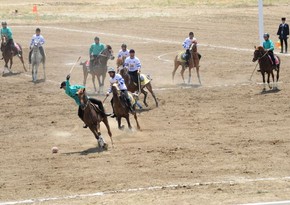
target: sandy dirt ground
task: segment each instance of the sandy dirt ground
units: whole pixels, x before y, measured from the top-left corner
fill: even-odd
[[[0,76],[1,121],[0,144],[0,203],[32,199],[31,203],[40,204],[142,204],[238,204],[254,202],[289,200],[290,187],[289,162],[290,133],[289,70],[290,60],[289,55],[280,54],[282,62],[279,90],[262,93],[261,76],[255,72],[251,82],[249,79],[256,64],[252,62],[254,46],[259,44],[257,12],[256,6],[235,6],[231,7],[198,5],[190,7],[180,6],[172,7],[119,7],[104,6],[95,8],[101,17],[90,19],[90,15],[99,15],[91,13],[84,17],[89,5],[80,5],[67,10],[66,16],[56,16],[54,21],[52,5],[61,14],[65,13],[60,6],[73,5],[67,1],[57,7],[57,3],[40,4],[38,20],[29,14],[33,2],[29,1],[25,4],[15,0],[15,5],[8,8],[2,5],[1,9],[8,12],[18,8],[19,16],[5,16],[13,31],[15,40],[23,45],[25,59],[27,59],[29,42],[36,27],[40,27],[46,40],[45,48],[47,55],[47,81],[34,84],[31,80],[31,72],[24,73],[19,60],[14,58],[13,75]],[[136,56],[141,60],[143,73],[150,73],[153,79],[152,83],[160,105],[156,109],[152,96],[148,97],[149,107],[140,112],[138,116],[142,131],[137,131],[135,120],[131,118],[134,129],[121,131],[117,129],[117,122],[113,119],[109,120],[116,148],[109,147],[108,151],[100,151],[97,147],[97,143],[89,129],[82,129],[83,124],[77,116],[77,106],[59,87],[60,82],[64,80],[78,56],[82,56],[82,62],[88,58],[88,49],[96,35],[100,37],[101,42],[112,45],[115,55],[123,42],[136,50]],[[173,84],[171,80],[174,56],[182,49],[182,42],[192,30],[199,41],[199,51],[202,55],[200,72],[203,86],[199,85],[194,70],[191,85],[183,84],[178,70]],[[280,6],[276,4],[265,7],[265,30],[270,33],[274,43],[279,39],[275,35],[282,15],[289,17],[289,3]],[[71,75],[71,84],[83,84],[82,66],[77,65]],[[87,87],[89,94],[103,100],[105,96],[94,94],[90,75]],[[54,146],[59,147],[59,153],[53,155],[50,150]],[[108,134],[102,125],[102,134],[109,143]],[[108,99],[104,104],[107,111],[112,112]],[[39,79],[43,78],[42,66],[39,68]],[[108,66],[115,66],[115,61],[109,61]],[[108,77],[104,87],[109,88]],[[1,60],[1,73],[5,64]],[[44,15],[46,9],[48,14]]]

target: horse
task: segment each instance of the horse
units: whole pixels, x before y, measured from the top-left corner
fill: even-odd
[[[113,84],[112,85],[113,101],[113,105],[114,113],[116,116],[118,123],[118,128],[122,130],[123,128],[124,130],[124,126],[125,125],[121,126],[121,119],[122,117],[126,119],[129,129],[132,129],[132,125],[131,127],[129,116],[130,118],[130,113],[135,116],[134,117],[137,125],[137,129],[140,130],[140,126],[138,121],[137,116],[135,109],[135,104],[133,107],[133,111],[130,111],[127,105],[126,97],[119,89],[117,84],[115,83]],[[132,101],[134,101],[133,95],[128,92],[128,94]]]
[[[19,52],[20,56],[18,56],[20,59],[23,65],[25,72],[27,71],[25,65],[24,66],[23,53],[22,48],[20,44],[18,43],[15,44],[14,50],[13,51],[10,45],[8,45],[8,39],[6,35],[2,35],[1,38],[1,48],[2,54],[5,64],[5,66],[3,66],[9,70],[10,74],[12,72],[11,70],[13,62],[13,56],[15,56],[18,52],[16,47],[20,48],[19,49]],[[10,60],[10,67],[8,68],[8,64]]]
[[[148,105],[146,101],[147,97],[147,92],[143,89],[146,88],[150,92],[153,97],[155,101],[156,107],[158,107],[158,102],[154,92],[151,84],[151,80],[152,80],[149,75],[145,76],[147,75],[141,74],[139,77],[140,80],[141,76],[144,80],[144,84],[143,82],[138,82],[141,84],[140,88],[135,84],[133,80],[131,80],[131,76],[128,73],[128,69],[124,67],[121,70],[119,65],[118,69],[119,72],[122,77],[124,78],[128,91],[134,93],[140,89],[141,89],[141,93],[145,94],[144,95],[144,99],[143,102],[146,107],[148,107]],[[123,59],[116,60],[118,61],[116,62],[120,65],[124,65],[123,64],[121,60]]]
[[[100,129],[100,123],[102,122],[104,123],[106,127],[111,140],[112,146],[113,146],[112,134],[110,128],[107,117],[101,115],[101,112],[97,106],[90,101],[86,93],[85,88],[78,90],[78,96],[80,100],[81,106],[82,111],[83,109],[83,120],[86,125],[87,125],[94,135],[98,142],[98,146],[101,148],[106,149],[108,148],[107,142],[106,144],[101,134]]]
[[[263,80],[263,82],[264,86],[263,91],[266,91],[265,74],[266,72],[268,75],[267,82],[270,89],[272,89],[272,87],[270,84],[270,75],[272,76],[273,84],[273,88],[276,89],[277,89],[277,85],[275,85],[275,81],[273,69],[274,71],[276,66],[272,65],[272,61],[271,61],[267,51],[261,46],[256,47],[255,45],[255,50],[254,52],[252,61],[254,62],[258,60],[259,65]],[[275,55],[279,62],[277,65],[277,69],[276,82],[277,83],[279,79],[280,66],[281,62],[279,56]]]
[[[191,68],[192,70],[195,66],[196,68],[197,75],[199,82],[200,86],[201,85],[201,81],[199,71],[199,67],[200,67],[199,63],[201,56],[197,51],[197,43],[195,42],[193,42],[190,47],[189,49],[190,53],[189,64],[189,73],[188,84],[192,83],[191,82]],[[184,73],[186,69],[185,62],[186,64],[185,60],[182,59],[183,54],[184,56],[185,51],[183,51],[175,56],[174,63],[174,69],[172,73],[172,80],[174,83],[174,77],[177,70],[180,65],[182,66],[181,74],[183,81],[185,84]]]
[[[99,94],[103,94],[104,93],[103,88],[104,90],[104,83],[107,73],[107,63],[109,59],[112,60],[114,60],[113,51],[111,46],[109,45],[106,46],[106,47],[98,56],[94,61],[94,64],[90,70],[89,67],[89,61],[79,63],[83,66],[83,70],[84,78],[83,83],[84,87],[86,84],[86,82],[89,72],[92,76],[92,80],[94,87],[95,92]],[[96,75],[98,80],[99,86],[99,88],[98,93],[95,83],[95,77]],[[102,77],[102,81],[101,83],[100,77]]]
[[[41,62],[43,66],[44,76],[44,81],[46,80],[45,65],[44,60],[43,62],[43,57],[40,52],[39,46],[40,46],[39,42],[36,41],[33,46],[32,51],[31,59],[32,69],[32,81],[35,82],[37,81],[37,76],[38,68],[40,64]]]

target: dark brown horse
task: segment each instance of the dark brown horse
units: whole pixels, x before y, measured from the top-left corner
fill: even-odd
[[[89,70],[89,66],[87,60],[86,62],[82,62],[79,64],[83,66],[83,71],[84,77],[83,84],[85,87],[86,83],[86,82],[89,72],[92,76],[92,80],[94,87],[95,92],[97,92],[98,94],[102,94],[104,93],[103,88],[104,90],[104,82],[106,77],[107,71],[107,63],[109,59],[112,60],[114,59],[112,47],[109,45],[107,45],[105,51],[104,49],[100,55],[95,59],[94,58],[94,63],[92,68],[93,69]],[[95,77],[96,75],[99,84],[99,88],[98,92],[95,84]],[[102,80],[101,82],[101,78],[102,76]]]
[[[197,76],[200,84],[201,86],[201,81],[200,77],[199,70],[200,65],[199,64],[200,56],[197,51],[197,43],[195,42],[196,43],[192,43],[189,49],[190,53],[189,64],[189,73],[188,84],[192,83],[191,82],[191,71],[195,66],[196,68]],[[174,63],[174,69],[172,73],[172,80],[174,83],[174,77],[177,70],[180,65],[182,67],[181,74],[183,81],[185,84],[184,73],[186,69],[185,62],[186,64],[185,60],[182,59],[182,55],[186,52],[181,52],[175,56]]]
[[[27,71],[25,65],[24,66],[23,53],[22,48],[20,44],[16,43],[16,46],[18,46],[20,51],[18,52],[16,47],[15,46],[13,51],[10,45],[8,45],[8,39],[6,35],[2,35],[1,38],[1,48],[2,54],[5,64],[5,66],[3,66],[9,70],[9,72],[13,72],[11,70],[13,62],[13,56],[14,56],[19,53],[21,55],[17,57],[19,57],[23,65],[24,70]],[[8,64],[10,60],[10,66],[8,69]]]
[[[151,83],[151,79],[150,77],[143,74],[142,73],[139,77],[140,80],[140,78],[144,79],[144,84],[142,81],[140,82],[141,84],[140,88],[137,86],[131,78],[131,77],[128,73],[128,69],[126,68],[124,68],[120,70],[120,75],[124,78],[126,86],[127,86],[128,91],[134,93],[140,89],[141,89],[141,93],[145,94],[144,95],[144,99],[143,102],[146,107],[148,107],[148,105],[146,101],[147,97],[147,91],[144,90],[144,88],[148,88],[146,89],[150,92],[154,99],[156,104],[156,107],[158,107],[158,102],[156,97],[153,91],[153,89]]]
[[[102,148],[107,149],[108,146],[101,135],[100,128],[100,124],[102,121],[105,125],[107,129],[113,146],[112,134],[110,128],[107,117],[100,114],[101,112],[97,106],[90,101],[86,94],[85,89],[80,89],[78,93],[78,96],[80,100],[81,104],[81,108],[84,112],[83,116],[83,120],[86,125],[87,125],[94,135],[98,142],[99,147]]]
[[[133,111],[130,111],[126,103],[126,98],[124,94],[120,91],[117,84],[115,82],[112,86],[113,100],[113,104],[114,112],[116,116],[118,123],[118,128],[120,129],[124,129],[124,124],[122,127],[121,124],[121,119],[122,117],[126,119],[129,129],[132,129],[132,125],[131,127],[129,116],[130,118],[130,113],[135,116],[134,117],[137,125],[137,129],[140,130],[140,126],[138,122],[137,115],[135,111],[135,106],[133,106]],[[129,94],[131,98],[133,98],[132,95]]]
[[[268,55],[268,52],[261,46],[257,47],[255,47],[254,56],[252,61],[254,62],[258,60],[259,65],[263,80],[264,86],[263,91],[267,90],[266,89],[265,78],[265,73],[269,74],[268,75],[267,82],[270,89],[272,89],[272,87],[270,84],[270,75],[272,76],[273,84],[273,88],[276,89],[277,89],[277,85],[276,85],[279,79],[280,65],[281,61],[279,57],[275,55],[278,59],[279,63],[277,66],[277,70],[276,81],[275,83],[274,73],[275,67],[272,63]]]

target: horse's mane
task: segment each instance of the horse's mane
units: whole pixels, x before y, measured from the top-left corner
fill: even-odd
[[[109,50],[113,48],[109,45],[107,45],[106,48],[107,49]]]
[[[260,46],[256,47],[255,45],[255,50],[261,51],[265,51],[264,50],[263,46]]]

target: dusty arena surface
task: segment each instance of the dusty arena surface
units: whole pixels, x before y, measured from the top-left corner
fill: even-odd
[[[213,3],[218,1],[203,1],[208,3],[191,5],[185,1],[181,1],[180,5],[165,5],[153,3],[146,5],[128,2],[125,6],[109,0],[102,4],[78,1],[47,1],[38,5],[38,15],[32,13],[33,1],[24,2],[17,0],[7,6],[1,1],[2,17],[13,30],[14,39],[24,47],[24,54],[27,68],[28,45],[36,27],[40,27],[46,40],[45,48],[47,53],[46,82],[42,82],[43,75],[42,66],[39,70],[40,81],[34,85],[31,80],[31,72],[24,72],[19,60],[14,57],[13,74],[0,76],[1,121],[0,144],[0,204],[66,204],[73,205],[96,204],[173,204],[203,204],[207,205],[228,204],[241,204],[268,201],[281,201],[290,199],[290,149],[290,69],[290,55],[280,54],[282,60],[279,89],[262,92],[263,87],[261,75],[255,71],[251,81],[249,80],[256,64],[252,62],[254,46],[259,44],[258,31],[258,11],[256,3],[226,5],[227,1],[220,5]],[[110,118],[109,122],[112,130],[115,147],[109,146],[108,152],[98,149],[96,140],[90,130],[81,128],[83,124],[77,116],[77,105],[58,87],[80,55],[83,62],[88,58],[88,49],[95,36],[99,36],[103,43],[111,45],[116,56],[123,42],[136,50],[136,56],[141,60],[143,73],[150,74],[153,79],[152,84],[160,105],[156,109],[152,96],[148,97],[149,107],[137,113],[142,131],[137,131],[135,120],[131,117],[134,128],[131,132],[127,127],[125,120],[121,120],[126,127],[124,131],[118,130],[116,120]],[[198,50],[202,55],[200,70],[202,85],[198,84],[195,69],[192,76],[193,83],[189,85],[182,82],[179,69],[172,84],[171,75],[174,57],[182,48],[182,43],[190,31],[194,32],[199,44]],[[278,40],[276,33],[282,15],[290,18],[290,4],[286,1],[269,2],[264,9],[265,31],[269,32],[274,43]],[[77,64],[71,75],[71,84],[83,84],[82,67]],[[106,96],[94,94],[90,75],[87,82],[87,89],[90,95],[102,100]],[[106,141],[110,142],[107,132],[102,123],[102,133]],[[112,112],[108,98],[105,103],[106,112]],[[58,154],[52,154],[51,149],[54,145],[59,148]],[[109,89],[108,75],[104,87]],[[1,64],[1,74],[4,68],[4,62],[0,60]],[[115,66],[115,61],[109,61],[109,66]],[[185,71],[186,81],[189,73]]]

